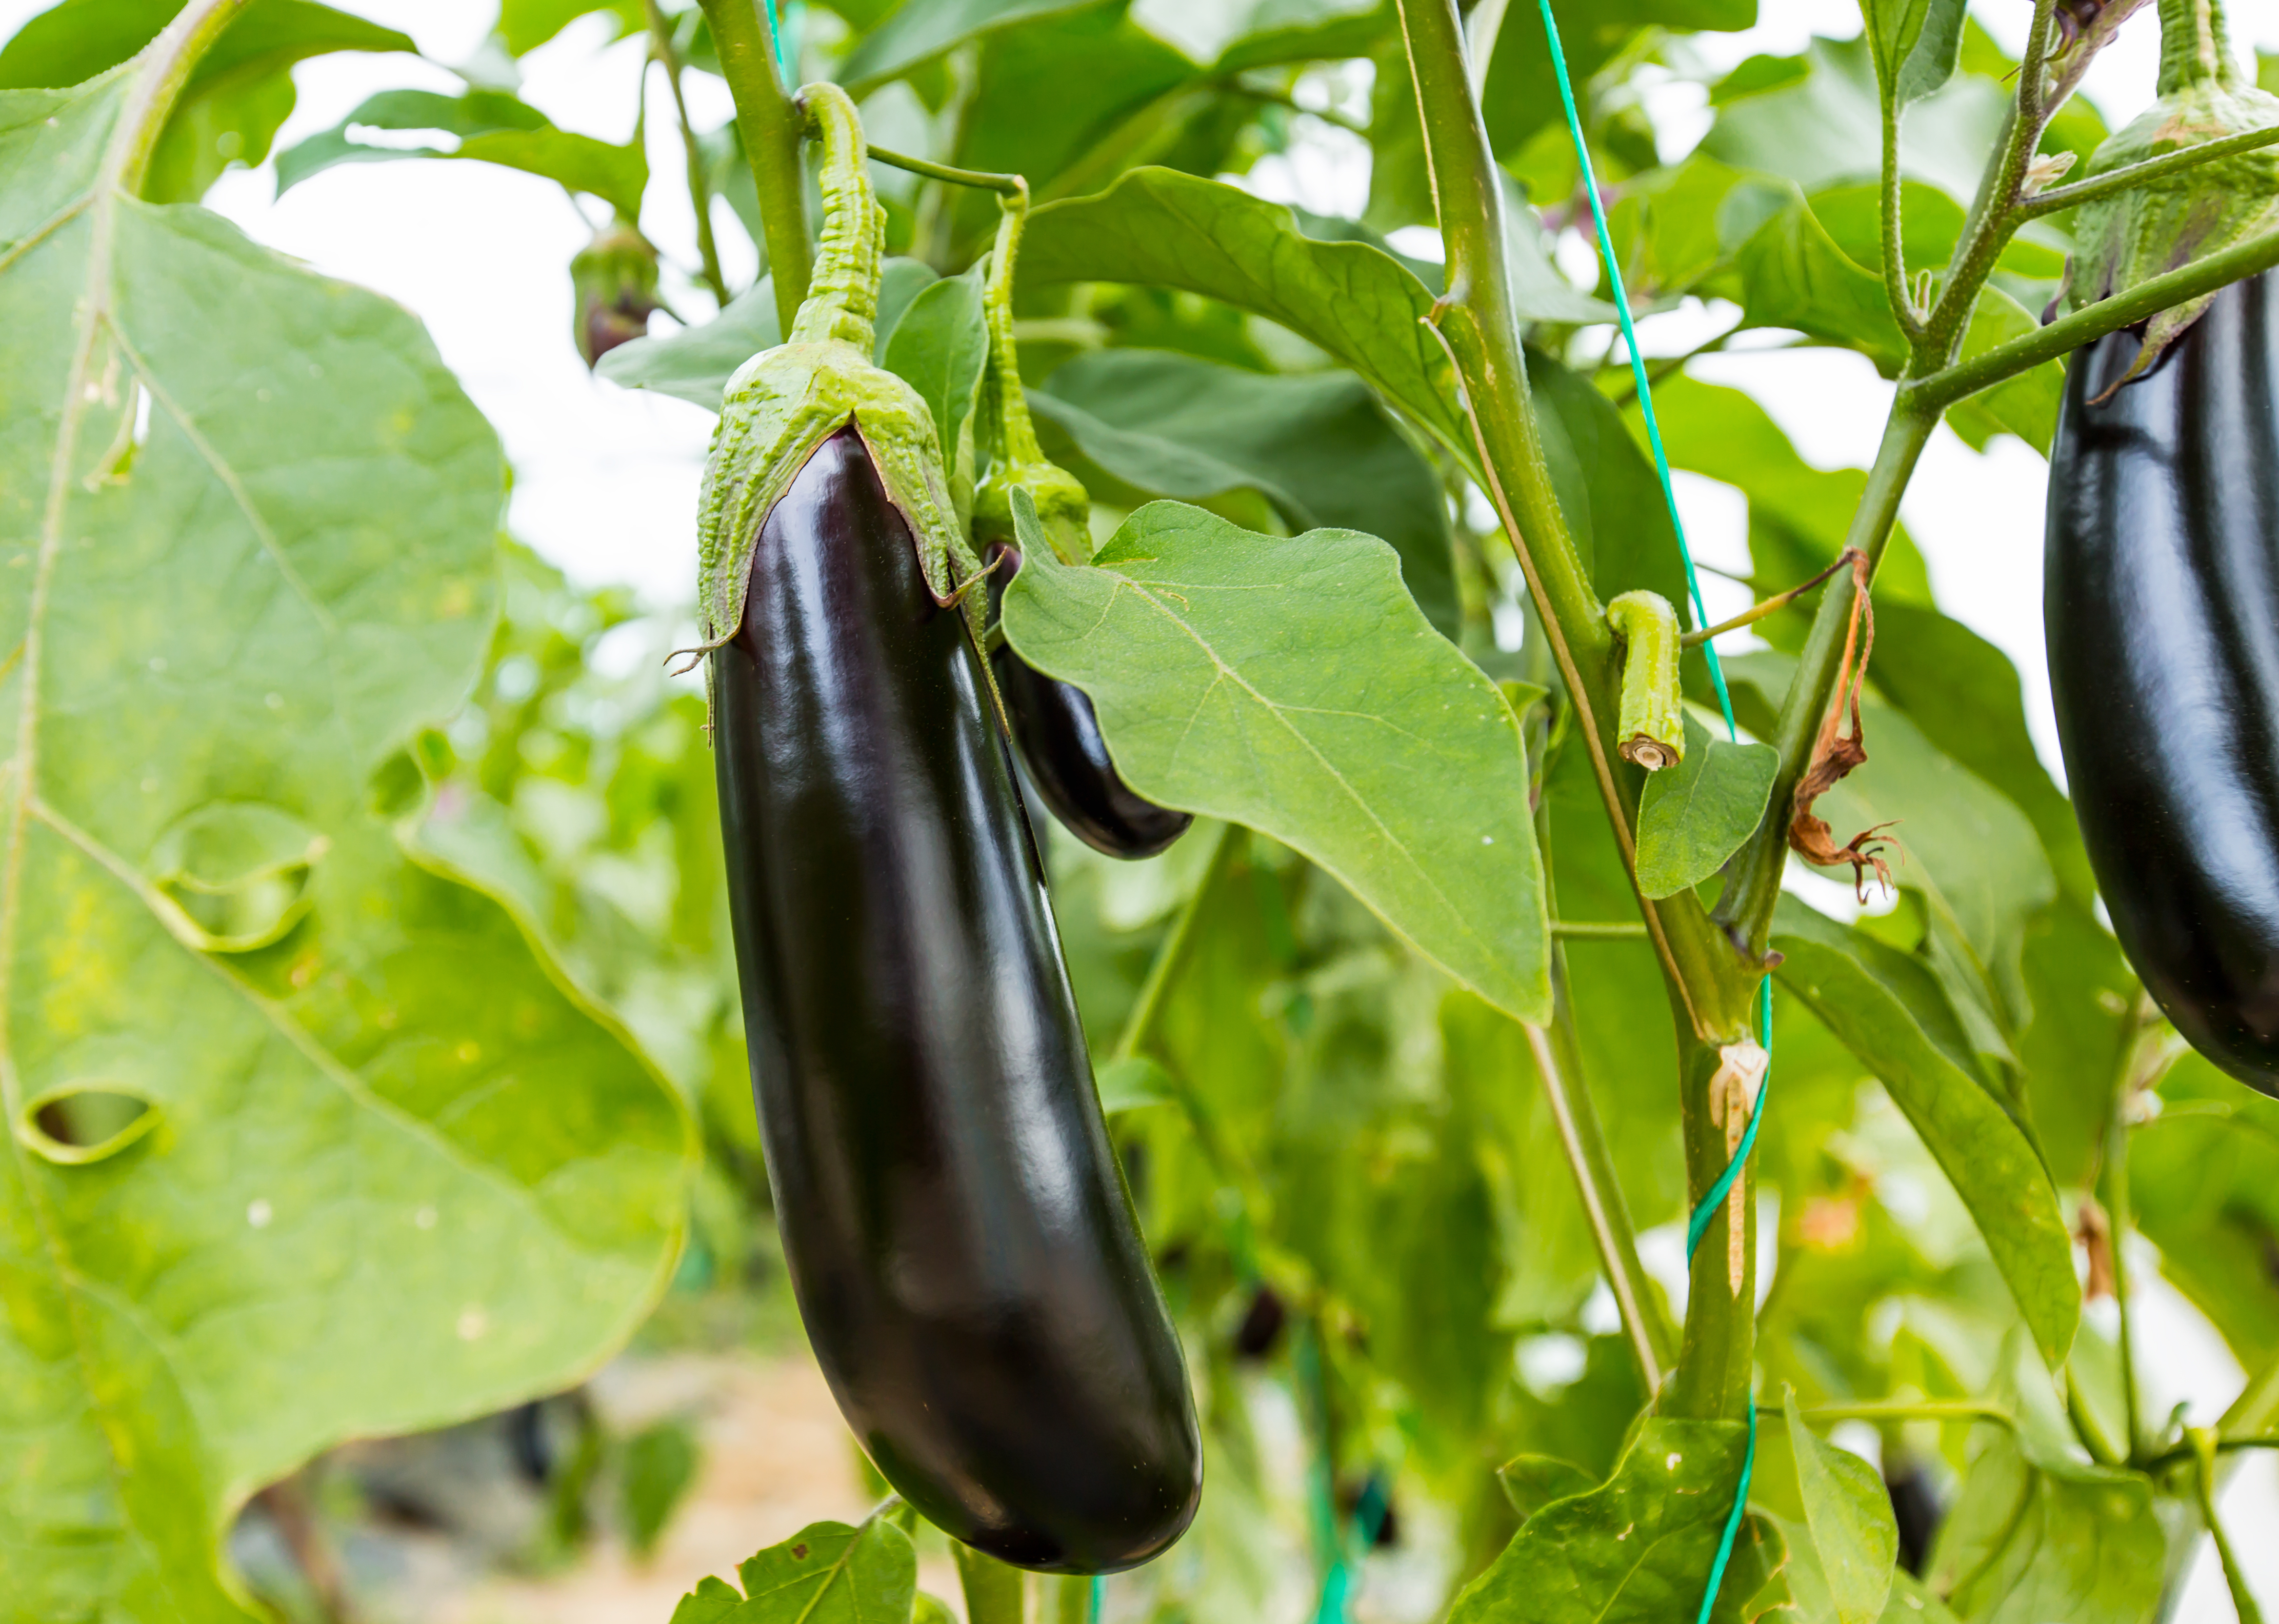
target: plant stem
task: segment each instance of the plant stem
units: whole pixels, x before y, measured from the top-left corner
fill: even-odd
[[[1895,97],[1884,97],[1882,142],[1883,155],[1880,195],[1880,224],[1883,255],[1883,269],[1887,300],[1901,332],[1911,343],[1923,336],[1924,321],[1907,288],[1902,226],[1903,188],[1898,152],[1899,126],[1901,111]]]
[[[2128,1168],[2129,1117],[2137,1085],[2139,1063],[2150,1009],[2149,1000],[2140,992],[2124,1035],[2122,1057],[2107,1101],[2105,1141],[2099,1171],[2099,1199],[2106,1214],[2115,1301],[2119,1311],[2119,1349],[2126,1421],[2125,1455],[2131,1461],[2141,1459],[2147,1448],[2141,1421],[2125,1244],[2131,1222]]]
[[[813,256],[806,214],[806,180],[802,152],[804,120],[798,106],[779,80],[769,37],[752,0],[699,0],[737,109],[738,126],[759,201],[768,264],[782,333],[791,333],[811,278]]]
[[[192,0],[140,55],[143,63],[120,111],[112,145],[104,159],[113,186],[131,195],[139,193],[150,162],[172,110],[200,58],[236,19],[248,0]]]
[[[2279,228],[2266,232],[2089,306],[2022,338],[1991,349],[1973,358],[1901,386],[1901,400],[1936,411],[2112,333],[2279,264]]]
[[[2119,1467],[2127,1459],[2127,1451],[2117,1450],[2106,1436],[2100,1422],[2088,1404],[2077,1376],[2068,1365],[2062,1376],[2068,1415],[2077,1437],[2098,1465]]]
[[[2018,1425],[2014,1417],[1996,1405],[1967,1400],[1886,1400],[1800,1407],[1800,1417],[1811,1424],[1833,1423],[1849,1420],[1876,1421],[1931,1421],[1943,1422],[1988,1421],[1997,1423],[2015,1433]],[[1782,1414],[1781,1406],[1759,1404],[1759,1413]]]
[[[2187,1435],[2197,1465],[2195,1481],[2200,1509],[2217,1551],[2239,1624],[2263,1624],[2262,1617],[2218,1511],[2215,1466],[2217,1437],[2212,1429],[2196,1427]]]
[[[1646,939],[1649,934],[1644,923],[1630,922],[1593,922],[1555,920],[1550,924],[1553,937],[1574,939]]]
[[[869,158],[882,165],[931,179],[1026,199],[1028,188],[1025,180],[1020,175],[994,173],[961,169],[872,146],[867,148]]]
[[[1554,947],[1554,1020],[1551,1030],[1527,1023],[1523,1026],[1606,1276],[1648,1393],[1658,1393],[1675,1352],[1675,1337],[1638,1255],[1635,1230],[1585,1076],[1562,954]]]
[[[2279,123],[2271,126],[2206,142],[2119,168],[2075,183],[2036,194],[2018,204],[2021,219],[2035,218],[2190,171],[2204,164],[2279,143]]]
[[[968,1624],[1024,1624],[1025,1582],[1023,1572],[961,1542],[951,1541],[951,1550],[959,1575]]]
[[[1462,26],[1454,0],[1400,0],[1400,11],[1446,255],[1446,290],[1428,323],[1458,373],[1487,494],[1498,509],[1577,713],[1613,833],[1628,868],[1633,866],[1637,774],[1615,770],[1613,727],[1617,713],[1612,636],[1553,490],[1532,403],[1509,290],[1501,186],[1468,74]],[[1638,904],[1689,1030],[1726,1041],[1746,1032],[1755,971],[1740,961],[1690,898],[1658,903],[1640,896]]]
[[[1850,563],[1853,555],[1849,551],[1838,555],[1838,560],[1804,582],[1753,605],[1751,609],[1717,624],[1684,634],[1680,640],[1685,647],[1696,646],[1769,617],[1823,582]]]
[[[1784,703],[1774,739],[1782,757],[1765,820],[1733,860],[1715,915],[1746,951],[1761,956],[1768,940],[1785,860],[1790,810],[1833,694],[1855,594],[1849,577],[1838,577],[1824,594]],[[1920,410],[1902,393],[1893,406],[1876,458],[1845,539],[1845,551],[1856,549],[1868,559],[1870,581],[1897,522],[1899,501],[1938,422],[1938,412]]]
[[[1192,956],[1199,933],[1199,923],[1208,898],[1232,861],[1241,830],[1233,823],[1220,823],[1209,838],[1211,842],[1201,875],[1159,947],[1110,1057],[1110,1063],[1135,1058],[1152,1038],[1168,994]]]
[[[710,213],[710,192],[702,151],[691,121],[682,84],[683,63],[673,39],[671,24],[663,13],[657,0],[644,0],[652,54],[664,68],[684,146],[688,188],[694,212],[696,238],[705,280],[722,307],[730,300],[720,263]]]

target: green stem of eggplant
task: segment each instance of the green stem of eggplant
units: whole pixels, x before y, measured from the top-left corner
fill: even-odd
[[[2099,1171],[2099,1196],[2107,1222],[2114,1295],[2119,1313],[2118,1342],[2126,1421],[2125,1457],[2133,1461],[2144,1457],[2147,1444],[2142,1425],[2126,1248],[2132,1216],[2129,1182],[2129,1118],[2139,1071],[2139,1055],[2146,1036],[2144,995],[2139,994],[2137,1016],[2129,1023],[2107,1106],[2104,1147]]]
[[[1803,1406],[1799,1413],[1807,1424],[1830,1425],[1846,1421],[1889,1421],[1992,1422],[2016,1432],[2016,1418],[1999,1406],[1966,1400],[1925,1400],[1922,1401],[1874,1401]],[[1756,1406],[1760,1414],[1778,1415],[1783,1406],[1761,1404]]]
[[[1612,634],[1556,501],[1534,412],[1508,280],[1501,183],[1472,87],[1456,0],[1399,0],[1399,10],[1446,255],[1446,288],[1430,325],[1451,356],[1475,437],[1479,472],[1503,522],[1574,706],[1614,836],[1631,867],[1639,774],[1615,759],[1613,732],[1618,711]],[[1690,1188],[1697,1200],[1723,1171],[1726,1138],[1707,1112],[1720,1046],[1746,1036],[1759,967],[1741,957],[1690,894],[1659,902],[1638,898],[1669,989],[1682,1057],[1680,1099]],[[1721,1248],[1715,1292],[1693,1291],[1674,1378],[1666,1386],[1664,1413],[1683,1416],[1738,1416],[1746,1413],[1753,1344],[1753,1251],[1746,1260],[1744,1287],[1729,1294]]]
[[[2078,182],[2035,194],[2019,205],[2021,219],[2039,218],[2183,173],[2211,162],[2279,143],[2279,123],[2268,126],[2203,142],[2118,168]]]
[[[1244,831],[1238,824],[1217,823],[1205,838],[1210,844],[1202,871],[1156,953],[1134,1005],[1109,1058],[1110,1064],[1138,1057],[1153,1038],[1170,990],[1175,985],[1192,955],[1200,933],[1200,920],[1209,896],[1232,861]]]
[[[1994,347],[1970,359],[1901,385],[1901,399],[1917,408],[1940,411],[1958,402],[2123,328],[2132,326],[2162,311],[2279,265],[2279,228],[2253,235],[2225,249],[2092,304],[2019,339]]]
[[[805,173],[802,150],[805,122],[791,94],[779,80],[770,41],[753,0],[700,0],[737,111],[738,126],[758,196],[764,243],[781,332],[790,333],[809,288],[813,255],[806,212]]]

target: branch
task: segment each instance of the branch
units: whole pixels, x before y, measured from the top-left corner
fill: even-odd
[[[718,256],[710,211],[710,193],[703,154],[692,123],[681,81],[684,65],[672,38],[671,27],[656,0],[644,0],[653,57],[664,67],[683,142],[689,192],[695,216],[696,238],[705,280],[722,308],[730,301]]]
[[[1680,644],[1690,647],[1707,642],[1720,635],[1752,624],[1776,613],[1852,563],[1856,555],[1847,548],[1834,563],[1799,585],[1752,605],[1750,609],[1723,622],[1682,635]]]
[[[2279,265],[2279,229],[2273,229],[2097,303],[2021,338],[1993,348],[1971,359],[1902,385],[1899,397],[1919,410],[1942,411],[1960,401],[2112,333],[2135,325],[2167,310]]]
[[[1017,174],[1003,174],[961,169],[873,146],[868,147],[868,157],[876,163],[937,180],[992,191],[1006,196],[1026,197],[1029,190],[1024,178]]]
[[[1880,226],[1883,253],[1883,269],[1887,300],[1901,332],[1912,345],[1924,335],[1924,320],[1907,288],[1902,226],[1902,184],[1898,149],[1900,111],[1895,96],[1885,95],[1883,115]]]
[[[2239,1624],[2263,1624],[2263,1618],[2220,1515],[2216,1499],[2215,1458],[2219,1443],[2213,1430],[2195,1427],[2187,1436],[2195,1459],[2197,1495],[2203,1517],[2214,1544]]]
[[[2279,125],[2193,145],[2023,199],[2017,211],[2022,220],[2036,218],[2190,171],[2204,164],[2279,143]]]
[[[781,331],[791,333],[812,274],[813,251],[807,224],[805,170],[802,152],[805,119],[778,78],[773,50],[753,0],[699,0],[737,109],[737,122],[760,204],[765,249]]]

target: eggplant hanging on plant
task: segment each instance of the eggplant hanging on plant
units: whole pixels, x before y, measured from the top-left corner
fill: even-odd
[[[1034,670],[1001,637],[990,656],[1014,739],[1039,796],[1062,824],[1095,851],[1126,861],[1155,855],[1177,840],[1193,823],[1192,814],[1162,807],[1134,792],[1118,772],[1104,739],[1091,701],[1081,688]],[[991,463],[974,495],[975,532],[993,551],[990,597],[992,617],[1021,558],[1012,545],[1011,492],[1025,489],[1035,504],[1041,529],[1063,562],[1077,563],[1088,555],[1089,497],[1079,481],[1042,455],[1019,379],[1011,313],[1012,280],[1026,198],[1006,199],[985,295],[991,347],[980,417]]]
[[[2185,1040],[2229,1074],[2267,1093],[2279,1094],[2279,272],[2267,272],[2133,330],[2109,334],[2072,356],[2051,458],[2045,554],[2045,631],[2056,717],[2077,819],[2116,937],[2145,985]],[[2279,203],[2279,158],[2226,161],[2236,191],[2200,171],[2186,178],[2191,195],[2159,186],[2085,213],[2076,296],[2091,302],[2237,236],[2239,220],[2268,219]],[[2279,101],[2237,80],[2213,5],[2188,16],[2165,13],[2160,103],[2099,149],[2091,174],[2145,156],[2183,130],[2191,140],[2222,134],[2243,117],[2279,118]]]
[[[786,1257],[815,1353],[848,1421],[881,1474],[925,1516],[962,1541],[1020,1567],[1075,1574],[1112,1571],[1148,1559],[1185,1530],[1200,1497],[1201,1445],[1185,1367],[1104,1125],[1042,876],[955,576],[970,581],[979,567],[950,508],[930,414],[907,385],[871,365],[881,225],[853,104],[833,86],[802,93],[825,142],[825,226],[814,284],[788,342],[747,363],[730,385],[708,468],[702,514],[702,597],[732,912],[756,1096]]]
[[[2141,341],[2127,331],[2109,335],[2073,357],[2052,457],[2045,590],[2048,653],[2059,731],[2077,817],[2116,936],[2146,988],[2188,1043],[2237,1079],[2279,1095],[2279,272],[2225,289],[2145,373],[2104,398],[2133,364]]]

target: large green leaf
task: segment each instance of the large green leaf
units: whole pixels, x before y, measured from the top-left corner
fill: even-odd
[[[1645,1421],[1609,1479],[1598,1488],[1548,1504],[1531,1516],[1491,1567],[1462,1592],[1448,1617],[1453,1624],[1664,1624],[1694,1618],[1740,1475],[1746,1439],[1742,1422],[1651,1419]],[[1724,1624],[1764,1616],[1769,1609],[1754,1598],[1782,1564],[1781,1541],[1757,1518],[1743,1528],[1710,1619]]]
[[[2028,1135],[1980,1078],[1967,1036],[1938,981],[1923,963],[1784,898],[1776,922],[1774,946],[1784,956],[1778,977],[1883,1082],[1970,1212],[2043,1355],[2060,1360],[2073,1339],[2081,1305],[2069,1234],[2054,1191]]]
[[[456,96],[422,90],[395,89],[370,96],[336,126],[309,137],[279,156],[277,168],[280,193],[336,165],[425,157],[485,161],[550,179],[572,192],[590,193],[608,203],[625,219],[637,219],[648,176],[646,154],[638,141],[620,146],[557,128],[541,114],[507,92],[478,88]],[[457,138],[455,147],[381,145],[356,138],[359,126],[405,133],[434,131]]]
[[[620,34],[638,32],[646,26],[646,18],[640,0],[501,0],[495,32],[499,43],[510,56],[520,57],[555,38],[570,22],[595,11],[610,12]]]
[[[407,745],[424,721],[449,713],[478,671],[494,617],[501,463],[494,437],[402,308],[265,251],[202,209],[152,206],[119,194],[100,165],[132,69],[72,92],[0,95],[0,363],[10,386],[0,446],[1,809],[13,856],[0,888],[0,1085],[12,1132],[0,1173],[0,1428],[17,1439],[0,1515],[12,1614],[199,1623],[247,1617],[225,1588],[220,1543],[234,1511],[257,1487],[340,1438],[434,1426],[575,1382],[637,1325],[679,1251],[687,1124],[655,1075],[550,975],[508,914],[403,844],[423,795]],[[108,1098],[143,1107],[139,1137],[83,1144],[79,1107]]]
[[[1203,295],[1281,323],[1348,365],[1468,462],[1473,457],[1470,433],[1457,412],[1446,353],[1420,324],[1430,313],[1433,295],[1391,256],[1359,241],[1319,241],[1302,234],[1289,211],[1222,183],[1154,167],[1131,171],[1103,194],[1047,205],[1032,216],[1017,271],[1024,287],[1073,281],[1136,281]]]
[[[763,1550],[739,1566],[740,1590],[710,1575],[680,1600],[670,1624],[909,1624],[917,1598],[916,1554],[909,1537],[882,1514],[874,1514],[857,1528],[832,1521],[810,1524],[782,1543]]]
[[[1757,22],[1757,0],[1554,0],[1554,8],[1569,73],[1578,91],[1646,26],[1677,30],[1736,30],[1750,28]],[[1512,6],[1505,14],[1487,69],[1482,103],[1486,127],[1499,156],[1510,156],[1539,129],[1560,122],[1562,111],[1544,26],[1536,4]]]
[[[1804,1422],[1792,1389],[1783,1401],[1787,1440],[1813,1549],[1828,1587],[1837,1624],[1878,1624],[1889,1595],[1897,1552],[1897,1534],[1891,1504],[1878,1474],[1867,1461],[1818,1437]]]
[[[903,0],[903,4],[863,39],[836,73],[839,80],[858,98],[877,86],[932,60],[960,45],[996,30],[1100,6],[1102,0]]]
[[[1343,372],[1287,376],[1256,373],[1170,352],[1118,349],[1082,356],[1060,367],[1031,400],[1054,456],[1065,445],[1077,456],[1064,458],[1090,479],[1094,469],[1140,495],[1202,501],[1243,486],[1262,494],[1293,528],[1334,527],[1379,536],[1400,554],[1404,582],[1435,627],[1453,638],[1459,624],[1448,518],[1438,477],[1358,379]],[[1095,496],[1109,496],[1095,479]]]
[[[1397,555],[1380,540],[1325,530],[1286,539],[1254,535],[1199,509],[1158,502],[1134,512],[1087,567],[1063,566],[1026,548],[1031,562],[1006,594],[1004,626],[1025,661],[1089,693],[1119,770],[1139,792],[1164,804],[1229,818],[1275,836],[1330,870],[1415,946],[1501,1009],[1539,1023],[1549,1016],[1548,929],[1517,723],[1490,681],[1431,627],[1400,584]]]
[[[1971,1624],[2141,1624],[2158,1614],[2168,1562],[2167,1543],[2150,1481],[2139,1475],[2082,1464],[2022,1447],[2004,1432],[1994,1435],[1972,1464],[1955,1504],[1940,1528],[1925,1576],[1930,1588]]]
[[[198,62],[161,135],[142,192],[152,202],[195,200],[233,162],[258,165],[295,100],[290,69],[297,61],[338,50],[413,52],[415,46],[408,35],[310,0],[252,0]],[[131,57],[147,44],[181,7],[182,0],[66,0],[28,21],[0,50],[0,88],[66,87],[91,79]]]

